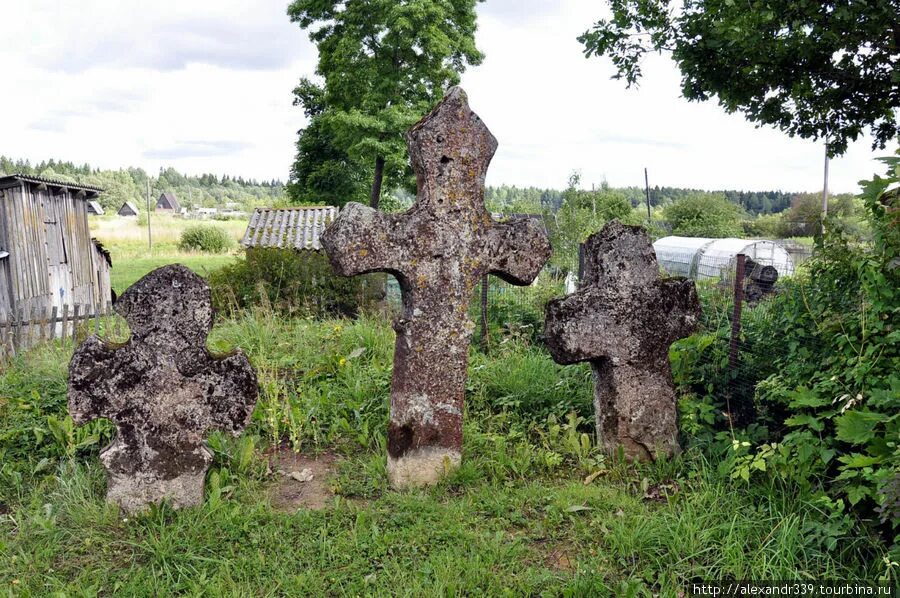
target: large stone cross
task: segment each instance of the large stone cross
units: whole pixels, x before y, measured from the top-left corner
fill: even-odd
[[[662,455],[671,455],[678,452],[676,402],[668,353],[671,343],[692,333],[698,324],[700,305],[693,280],[681,278],[660,278],[656,256],[649,237],[641,227],[625,226],[613,220],[586,241],[584,279],[576,293],[549,302],[546,311],[545,338],[553,358],[562,364],[590,361],[594,373],[596,428],[598,440],[608,453],[613,454],[621,448],[628,459],[652,460]]]
[[[460,463],[462,439],[462,416],[470,339],[475,325],[467,316],[474,288],[484,274],[491,273],[515,285],[531,284],[550,255],[550,244],[538,221],[525,218],[495,223],[484,207],[484,184],[486,171],[497,146],[496,139],[469,106],[463,89],[453,87],[431,113],[407,132],[407,141],[418,188],[415,204],[404,214],[387,214],[350,202],[323,235],[323,244],[337,273],[347,276],[377,271],[389,272],[399,280],[404,308],[394,323],[396,341],[388,434],[388,475],[394,488],[431,484]]]
[[[209,430],[218,429],[237,435],[248,424],[258,393],[256,375],[247,358],[238,351],[226,356],[211,356],[205,345],[213,317],[209,287],[200,277],[181,265],[172,265],[155,270],[130,287],[117,302],[116,311],[128,321],[132,337],[122,346],[109,346],[93,335],[77,348],[69,367],[69,412],[78,425],[96,418],[110,418],[118,430],[115,439],[99,456],[108,473],[107,499],[131,513],[166,498],[177,508],[202,502],[204,478],[213,456],[203,443]]]

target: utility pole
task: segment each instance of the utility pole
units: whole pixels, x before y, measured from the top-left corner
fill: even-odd
[[[152,239],[151,220],[151,216],[150,185],[150,179],[148,174],[147,185],[146,203],[147,211],[148,240],[148,248],[151,253],[152,251]]]
[[[829,168],[828,143],[826,138],[825,148],[824,171],[824,179],[822,201],[822,215],[821,231],[824,236],[825,230],[825,222],[828,212],[828,190]]]
[[[645,187],[647,208],[648,218],[648,225],[652,219],[651,212],[650,194],[648,176],[648,171],[646,167],[644,168],[645,180]]]

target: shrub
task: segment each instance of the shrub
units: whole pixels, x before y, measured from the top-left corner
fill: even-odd
[[[263,248],[251,248],[246,251],[246,258],[212,273],[209,278],[214,306],[221,312],[229,314],[256,306],[271,308],[283,315],[298,314],[352,316],[357,314],[362,298],[362,280],[358,277],[342,277],[335,275],[324,252],[298,251],[291,249]]]
[[[179,248],[184,251],[198,251],[208,253],[224,253],[234,246],[234,241],[223,229],[209,225],[201,224],[191,226],[187,228],[182,232],[179,244]]]

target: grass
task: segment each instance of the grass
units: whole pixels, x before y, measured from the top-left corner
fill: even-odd
[[[148,245],[148,230],[144,219],[119,217],[115,215],[89,218],[92,234],[110,251],[113,262],[111,281],[113,289],[120,295],[132,284],[154,269],[168,264],[177,263],[183,264],[203,276],[234,261],[239,253],[239,249],[227,254],[217,255],[180,251],[178,245],[181,234],[187,227],[195,225],[200,221],[177,218],[170,215],[154,214],[151,219],[152,251]],[[223,229],[236,241],[241,240],[248,222],[236,220],[217,221],[213,220],[203,222]]]
[[[218,324],[209,345],[219,351],[240,345],[259,372],[262,393],[249,430],[236,442],[214,434],[209,443],[215,454],[204,505],[176,512],[163,505],[131,519],[104,503],[104,475],[96,454],[111,432],[108,422],[97,422],[67,432],[65,421],[65,376],[71,345],[44,346],[18,359],[0,375],[0,582],[10,595],[34,596],[301,595],[558,595],[675,596],[691,581],[722,579],[873,579],[884,572],[881,544],[862,533],[844,536],[833,551],[825,548],[809,530],[826,526],[828,517],[810,497],[788,484],[764,480],[751,485],[731,480],[693,449],[671,461],[633,467],[601,456],[591,438],[590,371],[584,366],[562,368],[551,362],[545,352],[521,339],[498,344],[489,356],[473,350],[468,384],[464,460],[462,468],[436,489],[395,493],[386,487],[384,451],[393,334],[387,322],[374,318],[346,321],[283,320],[262,311]],[[279,512],[271,507],[268,491],[278,482],[265,463],[267,451],[281,443],[308,454],[324,451],[340,455],[333,505],[322,511]]]

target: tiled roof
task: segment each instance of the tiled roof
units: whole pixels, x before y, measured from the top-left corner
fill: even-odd
[[[264,247],[321,250],[320,238],[323,231],[337,216],[338,208],[330,206],[318,206],[315,207],[277,208],[257,208],[253,213],[242,241],[243,246],[249,248]]]

